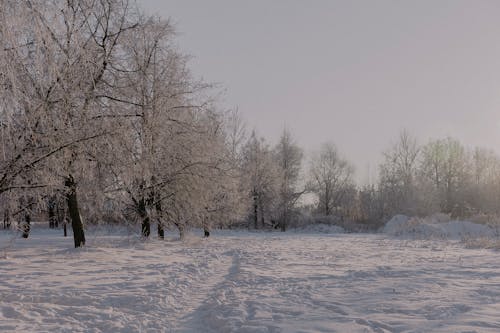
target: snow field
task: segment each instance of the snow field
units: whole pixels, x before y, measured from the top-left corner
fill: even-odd
[[[0,258],[0,332],[500,332],[500,253],[484,249],[467,249],[458,241],[397,239],[381,235],[337,234],[259,233],[216,231],[209,240],[195,235],[182,242],[172,239],[165,241],[152,240],[143,242],[134,236],[118,235],[89,236],[88,246],[82,249],[71,249],[72,239],[60,237],[60,231],[35,229],[30,240],[17,239],[4,260]],[[0,232],[0,243],[4,244],[10,237]]]

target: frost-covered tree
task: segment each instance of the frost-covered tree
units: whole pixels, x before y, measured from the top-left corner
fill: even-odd
[[[85,245],[85,238],[77,196],[78,189],[85,179],[84,170],[88,165],[91,149],[96,141],[115,132],[115,123],[106,118],[118,111],[112,100],[103,99],[104,92],[114,90],[113,79],[117,69],[114,64],[120,57],[122,41],[127,33],[136,27],[128,2],[119,0],[87,1],[34,0],[18,2],[2,1],[2,30],[1,37],[3,83],[10,100],[2,116],[8,126],[22,135],[10,148],[13,157],[6,160],[0,185],[1,189],[50,186],[62,188],[66,194],[68,210],[74,233],[75,247]],[[33,179],[29,185],[21,182],[21,175]]]
[[[207,121],[207,127],[212,130],[207,132],[208,136],[204,141],[206,145],[205,151],[208,163],[206,168],[204,197],[205,213],[202,219],[202,226],[205,231],[205,236],[209,237],[210,229],[215,226],[226,226],[232,223],[238,222],[248,210],[248,206],[242,182],[242,172],[240,155],[241,141],[243,134],[241,124],[238,120],[237,114],[232,112],[228,114],[211,115],[211,121]]]
[[[431,183],[437,197],[442,212],[463,215],[466,203],[464,203],[460,191],[468,185],[469,175],[469,170],[467,156],[465,149],[458,140],[450,138],[435,140],[430,142],[422,148],[422,157],[420,171],[423,178]]]
[[[189,75],[185,65],[185,58],[172,45],[174,31],[169,22],[146,17],[139,17],[137,27],[129,33],[128,37],[124,42],[120,65],[120,73],[115,78],[117,85],[124,87],[102,97],[107,100],[118,101],[124,111],[118,117],[124,128],[116,138],[113,145],[118,147],[115,153],[114,173],[118,184],[127,192],[128,218],[135,218],[140,221],[143,236],[147,237],[151,234],[152,212],[158,216],[159,234],[163,233],[161,218],[162,187],[166,184],[163,161],[172,158],[171,154],[185,136],[186,128],[177,124],[186,122],[186,127],[190,126],[190,106],[186,97],[195,88],[189,80]],[[181,112],[183,108],[187,108],[185,114]],[[174,135],[174,131],[179,131],[179,135]]]
[[[487,149],[477,147],[468,153],[471,180],[468,188],[463,189],[467,196],[466,200],[471,206],[475,213],[491,213],[499,214],[498,202],[500,201],[500,158],[494,151]]]
[[[410,135],[407,131],[402,131],[399,136],[398,141],[388,150],[384,154],[384,161],[380,166],[379,189],[384,201],[386,215],[403,214],[415,214],[417,207],[417,181],[418,161],[420,149],[415,138]]]
[[[253,131],[243,150],[243,168],[252,205],[250,215],[253,221],[253,228],[258,229],[267,226],[274,226],[276,217],[275,215],[276,199],[279,192],[278,173],[279,172],[274,158],[273,153],[268,144]]]
[[[324,143],[321,147],[319,152],[312,159],[310,167],[310,186],[312,191],[316,194],[319,199],[318,211],[326,216],[334,214],[341,206],[342,200],[352,187],[353,182],[352,177],[354,170],[350,163],[340,155],[335,146],[331,143]]]
[[[302,151],[299,146],[295,143],[289,131],[285,129],[282,134],[279,142],[274,149],[274,153],[278,168],[278,201],[277,205],[280,227],[282,231],[285,231],[288,225],[290,219],[296,207],[297,201],[304,192],[304,189],[299,189],[299,180],[303,155]]]

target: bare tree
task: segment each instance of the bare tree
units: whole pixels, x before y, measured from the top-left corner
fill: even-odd
[[[265,227],[267,225],[272,225],[275,218],[274,214],[277,194],[279,190],[277,166],[271,150],[264,140],[257,137],[257,134],[253,131],[243,150],[244,154],[244,164],[243,168],[245,173],[252,205],[252,210],[250,214],[253,219],[253,227],[257,229]]]
[[[446,213],[461,214],[465,208],[465,204],[460,197],[460,189],[466,187],[469,177],[469,171],[466,153],[464,148],[459,141],[449,138],[432,141],[425,145],[422,150],[421,173],[424,179],[430,180],[439,199],[441,210]]]
[[[279,142],[274,152],[278,167],[279,197],[278,201],[279,219],[280,227],[282,231],[286,231],[291,215],[295,208],[297,201],[305,191],[304,189],[299,189],[299,179],[303,155],[302,151],[294,141],[290,133],[287,129],[284,129]]]
[[[312,158],[310,169],[310,186],[312,190],[319,198],[319,205],[318,210],[326,216],[332,215],[339,208],[343,197],[345,196],[352,184],[352,177],[354,170],[347,160],[341,157],[334,145],[330,143],[326,143],[321,146],[320,151]]]
[[[415,138],[411,136],[408,132],[404,130],[400,134],[398,140],[389,150],[384,153],[384,161],[380,167],[379,188],[386,204],[385,210],[387,215],[392,215],[397,213],[408,214],[414,214],[416,211],[416,178],[418,167],[418,160],[420,149]]]

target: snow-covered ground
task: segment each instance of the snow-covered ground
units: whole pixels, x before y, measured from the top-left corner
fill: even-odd
[[[61,230],[34,229],[30,239],[16,239],[6,253],[0,251],[0,332],[500,332],[500,252],[482,249],[466,249],[461,242],[454,240],[417,240],[396,238],[388,235],[349,234],[217,232],[209,239],[202,239],[198,233],[183,242],[173,239],[165,241],[153,240],[142,242],[136,236],[88,235],[88,246],[82,249],[72,249],[72,239],[61,237]],[[8,244],[9,235],[0,230],[0,249]]]

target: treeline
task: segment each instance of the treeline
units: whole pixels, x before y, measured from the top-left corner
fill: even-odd
[[[454,217],[469,217],[480,214],[487,215],[498,215],[500,211],[500,157],[494,151],[478,147],[474,148],[467,148],[459,141],[450,137],[434,140],[422,145],[418,144],[415,138],[403,131],[398,140],[384,155],[384,162],[380,167],[379,183],[376,189],[365,190],[377,197],[380,214],[386,216],[396,213],[421,216],[438,212],[442,212]]]
[[[378,166],[379,175],[376,183],[355,188],[346,189],[344,200],[339,206],[340,216],[372,228],[379,227],[391,217],[397,214],[426,217],[437,213],[444,213],[453,218],[480,218],[486,220],[494,218],[500,214],[500,156],[491,150],[478,147],[474,148],[467,148],[459,141],[450,137],[430,141],[425,144],[418,144],[416,138],[411,136],[407,131],[402,131],[396,142],[383,153],[383,162]]]
[[[262,227],[265,223],[259,223],[256,217],[261,216],[262,221],[268,221],[268,227],[279,225],[283,229],[290,225],[320,222],[340,225],[349,230],[375,230],[396,214],[424,217],[443,212],[453,218],[479,218],[488,220],[500,215],[500,156],[491,150],[478,147],[469,149],[459,141],[450,137],[432,140],[422,145],[406,131],[402,131],[394,144],[384,152],[382,162],[378,167],[378,177],[374,184],[357,185],[353,178],[354,169],[351,163],[344,158],[333,144],[325,142],[305,165],[301,164],[302,156],[301,149],[290,139],[290,135],[286,130],[275,148],[266,150],[264,140],[258,145],[251,139],[247,145],[260,148],[251,150],[253,154],[246,154],[246,159],[260,151],[261,166],[267,165],[260,176],[262,181],[254,181],[253,184],[265,184],[255,187],[254,191],[257,204],[252,215],[255,220],[255,227]],[[274,168],[271,159],[265,163],[265,154],[274,155]],[[308,200],[300,200],[304,194],[308,194]],[[260,179],[254,171],[252,179]],[[282,171],[291,167],[292,173]]]
[[[456,215],[497,212],[497,203],[500,196],[500,165],[498,157],[492,152],[480,149],[468,151],[454,139],[437,140],[420,147],[406,132],[384,156],[378,184],[358,188],[353,180],[353,167],[339,153],[333,144],[324,144],[306,166],[302,151],[286,129],[277,144],[272,146],[254,132],[249,135],[238,112],[221,110],[217,103],[218,90],[211,85],[193,78],[187,66],[187,57],[176,48],[174,28],[168,21],[145,15],[130,2],[123,0],[34,0],[28,1],[0,0],[0,124],[2,148],[0,159],[0,200],[6,226],[12,220],[25,220],[25,237],[29,235],[29,223],[37,212],[47,212],[51,225],[67,221],[71,224],[76,248],[85,244],[84,223],[112,222],[136,224],[144,237],[149,237],[155,225],[158,237],[163,238],[165,226],[176,226],[182,238],[187,228],[203,227],[207,235],[214,226],[236,225],[254,228],[285,229],[304,220],[306,213],[338,223],[375,226],[394,213],[421,215],[439,211]],[[314,193],[316,201],[303,200],[305,194]]]

